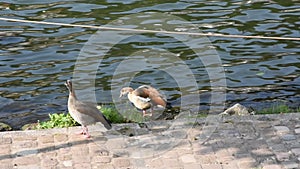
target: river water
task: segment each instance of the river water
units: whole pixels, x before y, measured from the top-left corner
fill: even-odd
[[[282,102],[298,108],[300,99],[300,42],[291,40],[256,39],[170,34],[165,33],[135,32],[66,26],[0,21],[0,121],[11,124],[16,129],[24,124],[47,118],[49,113],[66,112],[68,92],[63,82],[72,78],[77,82],[78,94],[81,99],[92,101],[96,98],[97,103],[113,103],[118,104],[127,100],[116,97],[120,88],[128,85],[135,87],[144,84],[149,84],[156,87],[162,91],[173,105],[194,111],[218,113],[225,107],[230,106],[235,103],[239,103],[259,109]],[[285,1],[251,0],[246,1],[236,0],[216,1],[188,0],[183,1],[173,0],[164,1],[150,0],[108,0],[104,2],[100,1],[60,1],[55,0],[41,1],[21,1],[5,0],[0,2],[0,17],[39,21],[124,28],[147,29],[163,31],[230,34],[241,35],[285,37],[300,37],[300,1]]]

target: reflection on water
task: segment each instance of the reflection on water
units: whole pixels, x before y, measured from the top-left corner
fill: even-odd
[[[217,32],[227,34],[256,35],[287,37],[300,37],[299,24],[300,4],[296,2],[250,1],[171,1],[164,3],[159,1],[113,0],[85,3],[52,0],[41,3],[37,1],[19,1],[6,0],[0,6],[0,16],[4,17],[88,25],[105,25],[117,19],[119,26],[136,28],[142,25],[152,25],[152,29],[164,28],[165,18],[144,19],[140,12],[160,12],[167,15],[179,17],[192,23],[200,32]],[[67,93],[64,82],[72,77],[76,62],[81,51],[97,30],[59,26],[0,21],[0,121],[7,122],[17,127],[27,122],[34,122],[47,118],[48,113],[66,111]],[[90,57],[102,58],[101,62],[96,63],[96,98],[98,103],[111,103],[114,99],[113,94],[126,84],[136,87],[142,84],[150,84],[158,88],[165,93],[170,101],[176,106],[194,107],[199,105],[194,93],[200,93],[200,110],[204,112],[211,108],[212,92],[215,83],[220,78],[209,75],[207,67],[191,48],[192,43],[187,45],[180,40],[168,35],[160,34],[140,33],[122,40],[115,45],[109,39],[111,35],[92,43],[96,52],[90,51]],[[277,101],[285,101],[294,106],[299,106],[299,86],[300,48],[299,41],[223,38],[218,37],[208,38],[221,60],[225,72],[227,88],[226,105],[237,102],[247,105],[264,106]],[[175,65],[176,61],[168,61],[168,51],[185,63],[191,71],[191,75],[177,73],[178,77],[186,77],[193,75],[196,82],[196,89],[189,90],[190,86],[183,87],[187,92],[183,95],[177,79],[161,69]],[[135,60],[122,65],[132,70],[142,69],[138,73],[131,75],[131,79],[115,72],[125,58]],[[126,18],[121,19],[117,18],[136,13],[140,13],[141,20],[129,24]],[[175,26],[177,31],[186,31],[186,23],[175,20],[167,24]],[[204,50],[200,53],[205,57],[209,57],[210,53]],[[85,81],[81,87],[90,85],[94,81]],[[109,51],[100,52],[109,46],[113,46]],[[143,61],[139,65],[137,61]],[[185,104],[181,105],[184,100]]]

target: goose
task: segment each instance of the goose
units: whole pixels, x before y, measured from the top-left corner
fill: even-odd
[[[82,125],[82,130],[80,134],[84,134],[86,138],[90,138],[90,134],[89,134],[87,125],[95,124],[97,122],[101,122],[104,126],[108,130],[112,128],[111,124],[110,123],[106,118],[96,107],[93,103],[85,102],[83,102],[77,99],[75,92],[73,88],[71,80],[67,80],[65,84],[69,91],[68,104],[68,109],[70,114],[72,118],[80,124]]]
[[[130,102],[138,109],[142,110],[143,112],[143,116],[147,116],[146,111],[147,109],[151,108],[151,114],[148,115],[151,116],[152,116],[153,112],[153,107],[167,108],[166,107],[170,105],[167,103],[166,99],[162,94],[158,92],[158,90],[148,85],[143,85],[134,90],[133,88],[129,87],[125,87],[121,89],[120,93],[120,97],[121,97],[127,94],[127,96]]]

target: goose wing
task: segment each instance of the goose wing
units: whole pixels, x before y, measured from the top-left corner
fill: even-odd
[[[95,104],[87,102],[76,101],[78,102],[75,105],[75,109],[79,112],[83,114],[87,115],[93,118],[97,121],[101,122],[107,129],[111,129],[112,127],[110,123],[107,119],[102,113],[98,108],[96,108]]]
[[[166,102],[167,102],[165,97],[156,89],[148,85],[143,85],[141,86],[134,91],[137,92],[138,95],[142,97],[149,98],[153,104],[154,103],[156,105],[164,107],[166,107]]]

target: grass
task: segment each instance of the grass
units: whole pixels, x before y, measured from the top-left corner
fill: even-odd
[[[50,118],[48,121],[38,122],[36,126],[36,129],[43,129],[58,128],[62,128],[75,126],[79,125],[71,116],[69,113],[65,114],[66,113],[55,113],[53,114],[49,114],[49,118]]]
[[[271,107],[269,108],[265,108],[257,112],[259,113],[256,114],[278,114],[287,113],[300,112],[300,107],[296,108],[292,108],[284,104],[278,103],[280,104],[275,104]]]
[[[124,123],[126,120],[125,119],[117,110],[113,105],[108,105],[110,106],[99,106],[97,107],[104,115],[110,122],[115,123]]]

